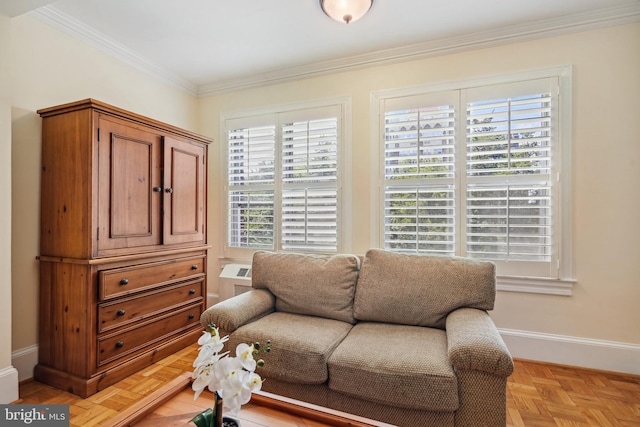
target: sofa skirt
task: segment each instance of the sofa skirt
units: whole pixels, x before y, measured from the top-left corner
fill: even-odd
[[[344,412],[380,421],[401,427],[432,426],[442,427],[454,426],[455,412],[440,412],[408,409],[395,407],[367,401],[330,390],[326,385],[289,383],[268,378],[262,384],[262,390],[268,392]]]

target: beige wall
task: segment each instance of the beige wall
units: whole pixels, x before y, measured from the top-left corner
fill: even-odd
[[[12,159],[12,174],[13,230],[12,250],[13,288],[12,311],[13,326],[12,347],[14,352],[37,344],[38,298],[38,264],[36,260],[39,248],[39,223],[41,120],[36,113],[38,109],[87,98],[93,98],[178,126],[197,132],[196,98],[175,86],[167,84],[113,58],[82,42],[49,26],[30,16],[25,15],[11,19],[12,47],[12,69],[11,84],[13,88],[12,109],[13,148]]]
[[[6,223],[12,215],[11,265],[12,269],[12,351],[17,352],[37,346],[38,292],[39,196],[40,122],[36,109],[91,97],[216,138],[216,143],[211,147],[209,207],[209,240],[213,245],[210,260],[210,291],[216,292],[218,259],[222,254],[221,194],[219,116],[223,112],[347,95],[352,98],[353,202],[352,252],[364,253],[370,245],[370,93],[374,91],[496,75],[568,64],[573,65],[573,197],[574,265],[578,282],[571,297],[499,292],[494,318],[501,329],[626,343],[640,350],[640,311],[635,307],[640,298],[640,229],[636,218],[640,209],[640,140],[640,23],[540,40],[337,74],[197,99],[172,86],[161,82],[25,15],[11,20],[12,147],[5,147],[0,133],[0,158],[5,160],[11,151],[12,212],[0,208],[0,222]],[[0,275],[0,292],[7,292],[2,283],[10,276]],[[0,362],[4,354],[4,341],[0,341]],[[6,243],[0,228],[0,244]]]
[[[353,205],[352,252],[364,253],[370,245],[370,94],[374,91],[469,79],[565,65],[573,65],[573,219],[575,277],[578,281],[571,297],[499,292],[493,317],[500,328],[514,330],[634,344],[632,351],[640,350],[640,310],[636,307],[640,299],[640,190],[640,23],[438,57],[395,65],[382,66],[208,97],[201,100],[202,131],[220,139],[218,117],[223,112],[329,97],[351,96],[353,105]],[[219,222],[221,188],[220,184],[212,186],[210,194],[212,242],[218,242],[225,236],[218,233],[225,225]],[[215,168],[220,162],[217,143],[212,156],[212,181],[217,184],[222,178]],[[213,259],[223,255],[217,244],[211,254]],[[210,279],[210,287],[215,293],[214,282]]]
[[[11,104],[9,78],[10,22],[9,18],[0,15],[0,175],[0,192],[4,193],[11,190],[10,162],[11,154]],[[10,270],[11,250],[10,242],[11,232],[11,203],[3,203],[0,209],[0,322],[4,324],[11,319],[5,316],[10,314],[11,278]],[[0,343],[10,341],[11,332],[10,328],[0,328]],[[10,353],[0,352],[0,369],[10,365]]]
[[[17,384],[18,380],[17,371],[12,366],[10,341],[11,343],[12,328],[5,325],[11,325],[11,200],[5,200],[0,206],[0,324],[4,325],[0,330],[0,403],[7,403],[15,400],[18,396]],[[9,77],[10,51],[10,19],[0,14],[0,194],[10,194],[11,190],[11,106]]]

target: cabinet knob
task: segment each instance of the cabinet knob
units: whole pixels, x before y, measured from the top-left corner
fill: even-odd
[[[120,280],[120,285],[127,285],[129,283],[128,279],[124,278]]]
[[[117,315],[120,316],[124,316],[126,312],[125,310],[121,309],[117,311]]]
[[[190,320],[194,319],[195,315],[193,314],[189,314],[188,317]]]
[[[190,289],[189,292],[190,295],[194,295],[196,293],[195,289]]]
[[[173,192],[173,189],[171,188],[167,188],[166,187],[165,192],[169,194]]]
[[[116,347],[117,348],[122,348],[124,346],[124,342],[122,341],[118,341],[118,343],[117,341],[115,345]]]
[[[153,191],[156,192],[162,192],[163,188],[162,190],[162,187],[158,187],[160,186],[156,187],[153,187]]]
[[[192,270],[197,270],[198,268],[198,264],[193,264],[191,267]]]

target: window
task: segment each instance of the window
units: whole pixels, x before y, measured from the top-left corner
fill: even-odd
[[[553,293],[570,294],[570,281],[560,280],[570,276],[570,232],[567,222],[569,184],[568,162],[570,138],[562,122],[569,108],[560,102],[561,84],[569,71],[563,68],[530,79],[512,78],[508,82],[484,81],[442,87],[379,93],[374,96],[379,121],[379,178],[382,183],[379,196],[374,202],[379,215],[379,246],[396,252],[468,257],[494,261],[505,289],[511,286],[536,292],[543,288]],[[536,278],[540,287],[523,285],[521,277]]]
[[[340,194],[339,187],[341,155],[342,128],[344,104],[297,109],[244,117],[229,118],[224,120],[226,128],[228,169],[227,194],[228,198],[227,239],[227,255],[242,256],[242,250],[249,252],[257,249],[336,253],[340,248]]]

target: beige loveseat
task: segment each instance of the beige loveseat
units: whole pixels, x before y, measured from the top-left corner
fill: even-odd
[[[252,290],[211,306],[201,317],[201,325],[217,324],[222,335],[230,335],[227,349],[234,349],[237,343],[272,340],[272,351],[265,357],[266,365],[258,371],[265,379],[263,390],[401,426],[504,426],[506,414],[506,382],[513,369],[513,361],[487,311],[493,309],[495,296],[495,269],[493,264],[465,259],[398,254],[372,249],[363,258],[349,255],[323,256],[262,252],[255,253],[252,266]]]

